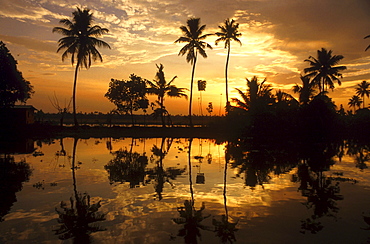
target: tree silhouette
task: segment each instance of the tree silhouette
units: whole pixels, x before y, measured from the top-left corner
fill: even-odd
[[[344,57],[341,55],[332,55],[332,50],[327,50],[323,48],[317,51],[317,58],[311,56],[304,61],[309,63],[310,67],[303,69],[307,77],[311,78],[315,85],[318,86],[320,93],[327,90],[326,88],[334,89],[334,81],[337,81],[340,86],[341,82],[339,78],[342,78],[342,74],[340,72],[346,69],[346,66],[336,66]]]
[[[63,19],[58,22],[68,28],[58,27],[54,27],[52,32],[56,32],[65,36],[58,41],[58,47],[57,52],[65,50],[62,55],[62,61],[70,55],[71,59],[72,65],[76,62],[75,74],[74,77],[72,102],[75,127],[79,125],[76,116],[76,88],[78,71],[81,67],[85,67],[87,69],[91,66],[92,60],[95,61],[99,59],[102,63],[103,59],[96,47],[101,47],[110,48],[109,44],[96,38],[110,31],[97,25],[92,25],[93,21],[93,17],[89,9],[81,9],[77,7],[77,10],[72,13],[73,16],[72,21],[68,19]]]
[[[34,91],[29,81],[24,79],[21,72],[17,68],[17,62],[11,54],[10,52],[2,41],[0,41],[0,103],[0,107],[6,107],[13,106],[17,102],[26,102],[30,98]]]
[[[208,43],[202,41],[211,34],[203,34],[204,29],[205,31],[206,25],[200,26],[200,18],[191,18],[187,20],[187,26],[181,26],[180,28],[183,33],[183,36],[177,39],[174,43],[188,43],[179,51],[179,55],[183,55],[187,54],[186,57],[186,62],[193,64],[192,71],[190,89],[189,114],[189,118],[190,126],[193,127],[192,118],[192,107],[193,89],[193,85],[195,70],[197,60],[198,52],[202,57],[207,58],[207,53],[206,55],[205,48],[213,49]]]
[[[304,105],[307,105],[311,99],[312,99],[315,94],[314,83],[310,82],[310,81],[309,77],[303,76],[301,74],[300,78],[303,84],[301,86],[297,84],[294,86],[293,87],[293,92],[299,94],[299,102]]]
[[[362,98],[363,104],[363,108],[365,108],[365,97],[366,95],[369,99],[370,91],[370,83],[369,83],[366,81],[362,81],[360,84],[359,83],[355,89],[356,91],[356,95],[361,96]]]
[[[169,82],[166,81],[163,69],[164,69],[164,67],[161,63],[159,66],[157,65],[158,70],[156,74],[155,78],[153,82],[149,81],[147,81],[149,87],[146,91],[150,94],[157,95],[157,102],[159,106],[154,112],[154,114],[159,114],[161,118],[162,122],[162,126],[165,127],[166,125],[164,116],[166,114],[170,115],[169,114],[164,105],[165,96],[172,97],[179,97],[177,98],[185,97],[187,100],[187,96],[184,92],[185,88],[179,88],[172,84],[173,82],[177,77],[178,76],[174,76]]]
[[[353,95],[349,100],[348,104],[350,108],[353,107],[355,113],[356,105],[359,109],[360,107],[362,102],[363,102],[359,96],[355,95]]]
[[[234,98],[231,100],[236,103],[236,107],[243,109],[248,111],[255,112],[260,108],[264,107],[270,104],[274,101],[272,93],[271,94],[272,89],[270,84],[266,85],[266,78],[259,84],[258,79],[255,75],[251,80],[247,79],[247,90],[245,93],[236,87],[236,89],[243,100],[241,100]]]
[[[242,45],[240,40],[237,38],[241,36],[242,35],[238,31],[239,24],[234,21],[234,19],[230,20],[226,19],[223,25],[217,27],[221,28],[219,32],[214,33],[219,37],[215,42],[216,46],[221,41],[225,42],[225,48],[227,48],[227,56],[225,68],[225,74],[226,94],[226,109],[228,112],[229,108],[228,87],[228,68],[230,53],[231,45],[231,41],[235,41]]]
[[[129,113],[131,116],[132,126],[134,126],[133,112],[142,109],[147,109],[149,102],[146,96],[146,80],[132,73],[129,80],[120,80],[112,79],[109,84],[109,88],[105,96],[111,102],[117,106],[117,112],[122,113]]]

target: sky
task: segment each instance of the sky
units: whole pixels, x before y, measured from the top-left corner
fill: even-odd
[[[347,66],[347,70],[343,72],[342,85],[329,92],[338,107],[342,103],[346,109],[350,97],[355,94],[355,86],[364,80],[370,81],[370,50],[365,53],[365,49],[370,43],[370,38],[364,39],[370,32],[370,0],[364,0],[214,0],[92,0],[86,1],[64,0],[0,0],[0,40],[4,42],[18,63],[18,68],[26,79],[34,86],[35,94],[26,102],[45,112],[57,112],[50,102],[56,97],[61,107],[67,105],[72,95],[74,69],[69,58],[62,62],[61,53],[56,53],[58,40],[63,36],[52,32],[53,27],[60,26],[59,20],[66,18],[72,19],[72,13],[77,7],[90,9],[94,17],[94,24],[109,29],[109,33],[100,38],[110,45],[112,49],[98,49],[103,57],[103,62],[94,62],[89,70],[83,69],[79,72],[77,88],[77,111],[88,112],[107,112],[115,108],[105,97],[111,79],[128,79],[131,73],[153,81],[157,70],[156,64],[163,64],[167,81],[177,76],[173,84],[179,87],[190,89],[191,64],[186,62],[185,56],[178,56],[179,51],[184,44],[173,43],[183,34],[179,27],[186,24],[187,19],[194,17],[201,19],[201,24],[206,26],[204,33],[216,33],[220,25],[228,18],[238,22],[242,45],[232,41],[229,68],[229,98],[239,98],[235,88],[246,91],[246,78],[250,79],[256,75],[260,80],[267,79],[266,83],[271,84],[275,91],[280,89],[293,95],[292,86],[301,83],[300,76],[309,63],[303,61],[310,56],[316,56],[318,50],[322,48],[332,50],[334,55],[343,55],[344,59],[338,64]],[[198,58],[194,80],[207,80],[207,86],[205,92],[199,92],[194,85],[193,113],[200,114],[200,102],[204,113],[209,101],[214,105],[214,114],[222,114],[225,101],[225,72],[226,51],[223,44],[215,45],[216,36],[209,36],[206,40],[214,49],[206,49],[208,58]],[[188,114],[188,102],[184,99],[173,99],[167,98],[165,104],[170,114]]]

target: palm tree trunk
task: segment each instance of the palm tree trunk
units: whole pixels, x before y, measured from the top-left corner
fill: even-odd
[[[194,79],[195,69],[197,58],[197,52],[196,52],[193,64],[191,80],[190,94],[189,109],[189,119],[190,127],[193,127],[192,118],[192,106],[193,90],[193,83]]]
[[[78,200],[77,184],[76,181],[76,176],[75,172],[76,168],[75,162],[76,158],[76,150],[78,139],[79,138],[74,138],[73,148],[72,155],[72,174],[73,184],[73,188],[75,196],[76,204]]]
[[[164,115],[164,104],[163,106],[164,102],[164,97],[160,97],[160,103],[161,111],[161,115],[162,127],[166,127]]]
[[[364,101],[365,95],[363,95],[363,110],[365,107],[365,99]]]
[[[228,50],[226,62],[225,72],[225,76],[226,90],[226,111],[228,114],[229,109],[229,105],[228,90],[228,68],[230,52],[230,43],[228,46]]]
[[[73,114],[75,127],[79,127],[76,115],[76,90],[77,78],[79,66],[80,62],[78,61],[76,65],[75,73],[74,77],[73,90],[72,100],[73,104]]]
[[[192,182],[192,173],[191,156],[191,149],[193,138],[190,138],[189,141],[188,154],[188,158],[189,174],[189,186],[191,195],[191,199],[193,205],[194,203],[194,196]]]

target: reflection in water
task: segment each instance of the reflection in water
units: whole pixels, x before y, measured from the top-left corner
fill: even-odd
[[[133,151],[134,139],[132,139],[130,150],[123,149],[119,149],[118,151],[113,152],[114,158],[106,165],[104,167],[109,174],[109,180],[111,183],[118,182],[122,183],[126,182],[130,182],[130,189],[138,186],[144,182],[145,175],[145,169],[148,163],[148,158],[145,154],[141,154],[136,152],[131,152]]]
[[[225,215],[222,215],[221,220],[222,221],[219,221],[213,218],[212,223],[215,227],[215,230],[216,234],[220,239],[222,243],[231,243],[236,242],[235,232],[238,230],[236,227],[237,223],[238,225],[238,221],[235,223],[231,223],[229,220],[229,216],[227,206],[227,170],[230,158],[228,153],[226,150],[225,154],[225,158],[224,179],[224,186],[223,193],[224,201]]]
[[[76,151],[78,139],[75,138],[74,140],[72,156],[72,173],[73,183],[74,199],[72,196],[70,199],[70,207],[66,202],[62,201],[60,204],[60,210],[55,209],[59,216],[58,221],[61,224],[58,229],[54,230],[56,235],[62,240],[73,238],[74,243],[90,243],[90,234],[99,231],[103,231],[105,229],[94,223],[105,220],[105,215],[97,211],[101,208],[100,201],[94,204],[90,204],[90,196],[86,193],[83,194],[77,191],[76,170],[79,168],[75,165]]]
[[[151,157],[151,162],[154,162],[156,166],[153,168],[146,171],[148,177],[147,184],[154,179],[154,185],[155,191],[158,197],[158,200],[162,200],[163,197],[162,194],[165,182],[168,182],[172,186],[171,180],[175,180],[178,176],[184,173],[186,169],[181,169],[170,167],[164,170],[163,165],[163,161],[165,157],[168,153],[171,147],[174,138],[162,138],[160,148],[157,147],[157,145],[153,145],[151,151],[153,154]]]
[[[184,226],[178,231],[178,236],[183,237],[186,243],[198,243],[198,237],[201,238],[200,229],[204,230],[208,230],[210,228],[200,223],[211,215],[203,216],[203,210],[205,209],[205,205],[206,204],[202,203],[202,207],[197,211],[194,206],[195,202],[194,199],[194,195],[192,183],[192,176],[191,153],[191,148],[193,139],[191,138],[189,141],[188,153],[189,173],[189,185],[191,197],[191,200],[184,200],[184,206],[178,207],[177,208],[178,213],[180,214],[180,218],[174,218],[173,221],[177,224]]]
[[[7,155],[2,156],[4,157],[0,157],[0,168],[1,166],[0,175],[0,222],[4,221],[3,217],[8,214],[13,204],[13,203],[17,201],[16,192],[22,191],[22,186],[23,182],[28,182],[32,173],[30,165],[23,160],[19,162],[15,162],[14,157]]]

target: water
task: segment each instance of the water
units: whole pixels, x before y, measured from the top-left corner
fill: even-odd
[[[363,217],[370,215],[370,173],[366,166],[367,148],[345,148],[343,156],[337,151],[331,152],[328,148],[306,160],[280,149],[263,148],[244,150],[226,143],[216,144],[213,140],[197,139],[166,139],[82,139],[65,138],[48,141],[28,143],[28,149],[1,162],[4,169],[1,182],[2,203],[1,208],[0,243],[205,243],[368,243],[370,239],[370,230]],[[325,162],[326,167],[314,165],[313,160]],[[225,159],[230,159],[225,172]]]

